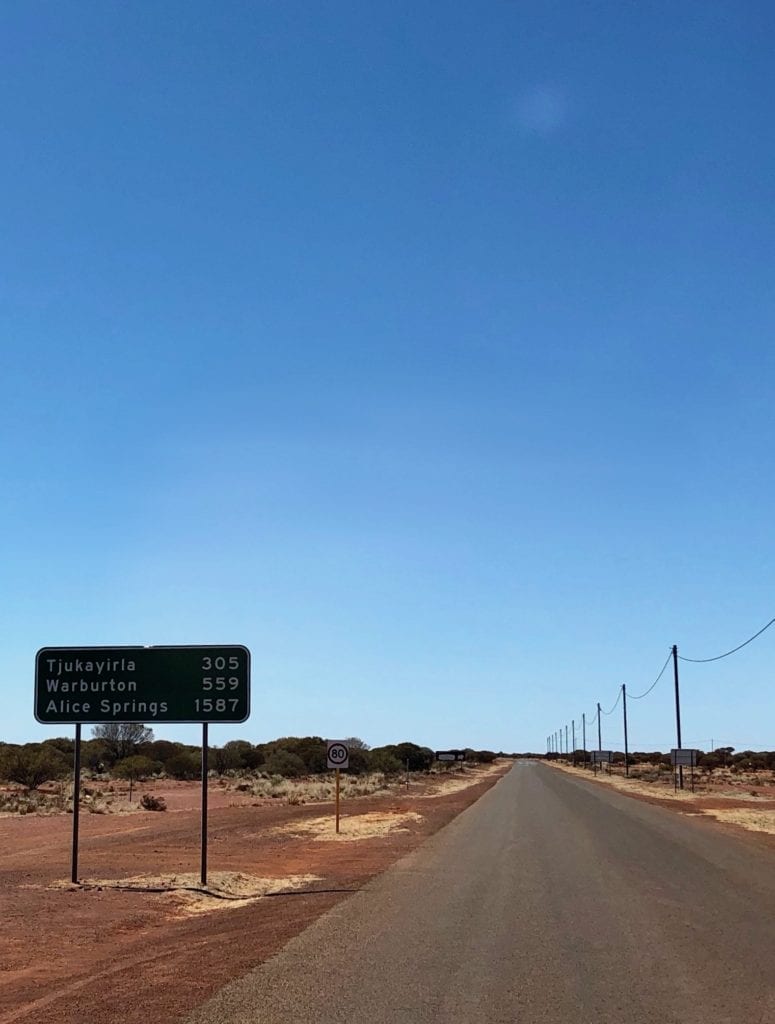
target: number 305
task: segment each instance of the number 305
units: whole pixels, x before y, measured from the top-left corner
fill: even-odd
[[[228,669],[233,671],[239,668],[239,657],[234,655],[227,658],[220,656],[213,658],[209,656],[203,656],[202,661],[202,669],[208,671],[212,669],[221,670],[226,669],[228,660]]]

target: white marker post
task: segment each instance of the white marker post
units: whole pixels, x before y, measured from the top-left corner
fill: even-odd
[[[340,770],[349,768],[349,750],[345,742],[327,740],[327,768],[335,770],[335,830],[338,835],[340,831]]]

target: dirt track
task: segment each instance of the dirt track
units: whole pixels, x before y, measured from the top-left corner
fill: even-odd
[[[379,837],[346,842],[325,842],[315,835],[296,836],[287,827],[331,812],[331,805],[214,807],[210,813],[209,869],[277,879],[309,874],[320,879],[296,894],[267,897],[244,904],[221,904],[211,912],[189,917],[169,895],[102,888],[74,889],[61,885],[69,873],[70,816],[7,818],[0,821],[0,911],[4,925],[0,939],[0,1024],[22,1021],[26,1024],[114,1024],[158,1024],[177,1020],[227,982],[260,963],[332,905],[415,847],[474,801],[497,781],[507,765],[468,788],[428,799],[421,791],[358,799],[345,805],[345,815],[391,814],[400,820],[400,828]],[[199,817],[195,807],[164,813],[143,812],[127,816],[86,816],[82,819],[80,878],[103,879],[197,871],[199,847]]]

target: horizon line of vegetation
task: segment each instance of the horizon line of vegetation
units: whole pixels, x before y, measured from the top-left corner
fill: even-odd
[[[155,738],[152,729],[140,723],[111,723],[92,727],[92,738],[81,742],[81,768],[96,775],[107,774],[134,781],[163,777],[179,780],[193,780],[201,777],[201,746]],[[290,779],[328,773],[325,738],[316,736],[283,737],[257,745],[237,738],[222,745],[207,747],[208,772],[221,776],[231,772],[263,773]],[[42,741],[19,744],[0,743],[0,780],[17,783],[33,791],[45,783],[61,780],[71,772],[75,740],[69,737],[54,737]],[[350,766],[346,773],[354,775],[377,772],[389,777],[405,772],[428,772],[435,762],[435,752],[430,748],[407,741],[372,748],[357,736],[346,739],[350,752]],[[513,756],[500,752],[466,748],[466,761],[477,764],[491,764],[498,756]]]

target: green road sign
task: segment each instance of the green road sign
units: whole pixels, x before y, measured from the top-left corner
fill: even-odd
[[[250,710],[250,652],[245,646],[220,646],[42,648],[36,655],[35,690],[35,718],[43,724],[132,722],[153,723],[241,723],[248,718]]]

